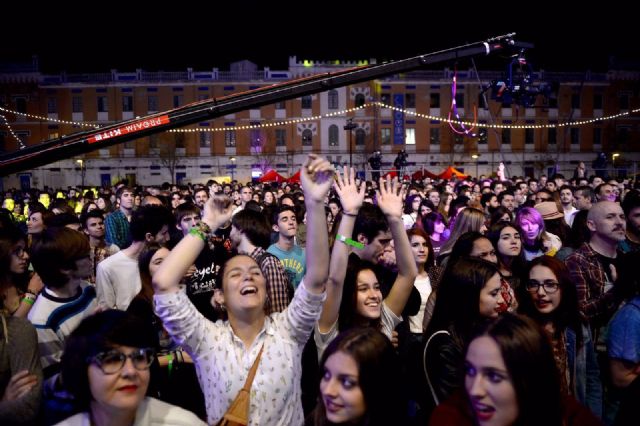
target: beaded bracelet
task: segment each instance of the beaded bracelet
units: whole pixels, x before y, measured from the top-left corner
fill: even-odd
[[[205,223],[201,221],[200,221],[189,230],[189,234],[196,236],[201,239],[202,239],[203,242],[207,242],[207,240],[211,233],[211,227]]]

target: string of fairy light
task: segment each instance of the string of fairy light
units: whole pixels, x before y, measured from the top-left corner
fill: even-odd
[[[11,135],[15,138],[18,143],[19,148],[21,149],[25,148],[25,145],[23,141],[16,134],[13,129],[10,125],[5,115],[0,114],[0,118],[3,120]]]
[[[481,121],[471,121],[431,115],[387,104],[379,101],[366,103],[361,106],[319,115],[290,119],[235,126],[213,127],[204,127],[181,129],[172,129],[167,131],[174,133],[187,133],[218,132],[234,130],[249,130],[283,126],[318,120],[337,116],[341,116],[371,107],[383,108],[424,119],[461,126],[469,126],[490,129],[544,129],[582,126],[600,122],[619,119],[640,112],[640,108],[630,110],[611,115],[580,120],[575,120],[563,122],[538,124],[485,123]],[[63,120],[32,114],[17,111],[6,108],[0,106],[0,111],[41,121],[85,127],[101,128],[96,123]],[[11,128],[6,117],[0,114],[5,124],[10,130],[11,134],[19,140]],[[542,120],[547,118],[526,117],[526,120]]]

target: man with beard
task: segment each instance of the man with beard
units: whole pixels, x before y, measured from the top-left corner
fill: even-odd
[[[571,228],[575,215],[579,210],[573,205],[574,197],[571,189],[568,185],[564,185],[560,187],[560,200],[562,205],[564,216],[565,221]]]
[[[631,190],[625,197],[622,203],[622,207],[626,217],[626,239],[620,243],[619,248],[625,253],[640,251],[640,193],[636,190]]]
[[[615,283],[619,272],[616,268],[620,265],[618,244],[626,238],[626,222],[624,212],[618,203],[607,201],[603,201],[593,205],[588,214],[587,223],[591,236],[589,240],[568,257],[565,261],[577,290],[580,311],[589,320],[594,336],[594,342],[598,343],[599,328],[606,326],[621,302],[622,287]]]

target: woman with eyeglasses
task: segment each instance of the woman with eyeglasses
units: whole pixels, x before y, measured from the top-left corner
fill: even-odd
[[[7,315],[26,318],[44,285],[37,274],[33,274],[28,271],[30,257],[27,251],[27,236],[14,226],[9,226],[0,230],[0,309],[4,310]]]
[[[534,319],[546,332],[551,342],[557,367],[561,373],[561,388],[563,392],[574,397],[580,402],[590,408],[593,413],[600,417],[602,413],[602,387],[598,365],[588,325],[579,313],[576,287],[571,281],[567,268],[563,262],[548,256],[543,256],[531,261],[527,275],[528,279],[519,289],[520,312]]]
[[[118,425],[124,426],[169,425],[202,425],[206,424],[193,413],[150,397],[145,397],[150,382],[150,367],[154,360],[154,332],[146,323],[135,316],[119,310],[107,310],[85,319],[68,337],[62,359],[62,376],[66,387],[74,396],[77,404],[83,411],[59,423],[60,426],[95,426]]]

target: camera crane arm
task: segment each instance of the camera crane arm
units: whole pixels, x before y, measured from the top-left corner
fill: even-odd
[[[319,74],[231,95],[197,102],[168,111],[152,114],[139,118],[117,122],[97,129],[83,131],[18,150],[0,157],[0,176],[4,176],[82,154],[153,134],[216,118],[229,114],[274,103],[382,77],[418,69],[426,65],[478,55],[487,55],[527,45],[513,41],[514,32],[483,41],[396,61],[347,69],[331,73]]]

